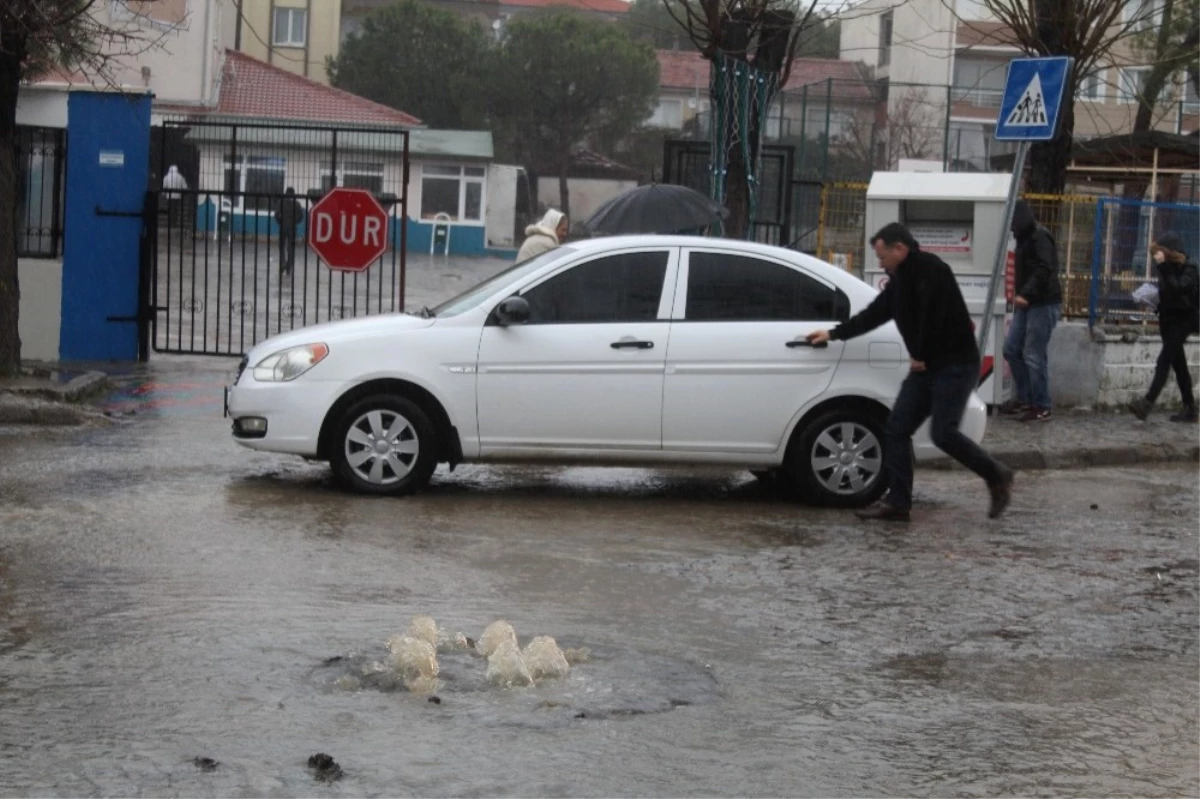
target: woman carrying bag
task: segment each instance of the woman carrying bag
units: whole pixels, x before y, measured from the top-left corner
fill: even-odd
[[[1174,370],[1183,400],[1183,412],[1169,417],[1172,422],[1196,423],[1198,418],[1197,406],[1184,345],[1189,334],[1200,333],[1200,276],[1196,264],[1189,262],[1184,252],[1182,239],[1176,233],[1166,233],[1158,237],[1151,249],[1152,256],[1157,263],[1158,285],[1158,311],[1162,348],[1158,357],[1151,385],[1145,396],[1129,404],[1129,410],[1142,421],[1147,418],[1167,381],[1170,371]]]

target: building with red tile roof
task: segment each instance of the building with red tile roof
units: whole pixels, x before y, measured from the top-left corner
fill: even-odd
[[[159,106],[156,110],[191,114],[202,113],[223,117],[294,122],[323,122],[341,125],[393,125],[418,128],[423,123],[412,115],[287,71],[234,50],[226,50],[218,98],[215,107],[208,108]]]
[[[793,63],[786,85],[772,106],[766,133],[768,139],[775,139],[805,131],[806,135],[814,135],[828,127],[831,133],[850,116],[864,112],[876,102],[875,89],[860,63],[833,59],[797,58]],[[660,50],[656,52],[660,69],[660,97],[658,105],[648,124],[672,130],[683,130],[695,121],[704,128],[709,107],[710,62],[694,51]]]

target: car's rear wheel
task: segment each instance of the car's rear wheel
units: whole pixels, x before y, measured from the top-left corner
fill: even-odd
[[[343,486],[362,493],[385,495],[405,495],[420,490],[428,483],[437,463],[437,447],[433,425],[428,416],[418,404],[403,396],[379,394],[366,397],[352,404],[343,414],[336,427],[330,461],[335,477]]]
[[[883,470],[883,423],[880,417],[861,410],[835,410],[820,415],[806,424],[790,451],[787,469],[792,482],[804,499],[819,505],[839,507],[861,507],[880,498],[886,489]]]

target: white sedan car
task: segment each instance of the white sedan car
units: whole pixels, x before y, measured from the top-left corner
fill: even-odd
[[[416,314],[381,315],[305,327],[268,339],[250,350],[225,398],[235,441],[247,447],[329,461],[339,483],[364,493],[406,494],[424,487],[439,463],[482,462],[641,465],[664,464],[722,465],[777,474],[814,503],[858,507],[883,493],[883,424],[910,362],[893,323],[856,339],[815,349],[804,341],[810,331],[831,327],[869,304],[877,291],[842,270],[798,252],[741,241],[677,236],[622,236],[573,242],[516,265],[433,309]],[[983,438],[987,408],[973,394],[960,429],[976,442]],[[914,443],[918,460],[936,453],[923,427]]]

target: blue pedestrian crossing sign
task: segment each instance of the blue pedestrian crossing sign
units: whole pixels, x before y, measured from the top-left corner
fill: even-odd
[[[996,140],[1035,141],[1052,139],[1055,134],[1067,84],[1071,75],[1072,59],[1068,57],[1014,59],[1010,63],[995,132]]]

